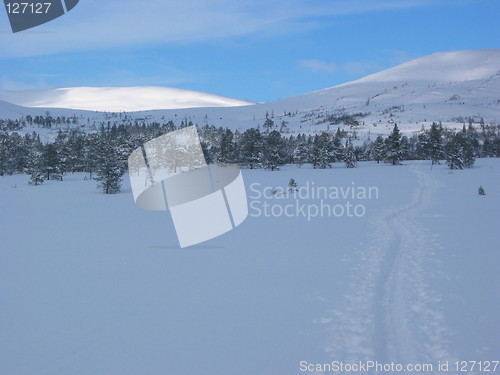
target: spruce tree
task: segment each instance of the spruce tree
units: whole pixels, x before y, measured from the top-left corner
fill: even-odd
[[[56,150],[58,161],[58,167],[60,171],[60,176],[59,178],[62,182],[62,178],[66,171],[67,171],[69,159],[71,154],[74,153],[74,150],[70,149],[69,145],[67,141],[67,135],[61,131],[59,131],[58,135],[57,135],[53,144]]]
[[[262,136],[259,129],[254,128],[250,128],[245,131],[241,136],[240,153],[241,164],[248,166],[252,169],[260,166],[261,159],[262,153]]]
[[[376,139],[373,145],[371,150],[370,157],[378,163],[385,158],[385,146],[383,137],[380,134]]]
[[[30,178],[29,183],[36,186],[42,184],[45,178],[45,174],[43,170],[42,156],[42,152],[34,146],[30,152],[27,164],[26,172],[29,174]]]
[[[399,165],[402,159],[401,135],[398,127],[396,123],[391,134],[387,139],[387,148],[386,159],[394,165]]]
[[[344,148],[342,142],[342,136],[341,136],[339,131],[338,130],[336,134],[333,138],[332,149],[332,159],[330,159],[334,162],[338,162],[343,160],[344,154]]]
[[[263,130],[264,128],[265,133],[269,133],[274,126],[274,121],[269,117],[269,113],[267,111],[265,117],[266,119],[263,125]]]
[[[281,135],[278,131],[274,130],[269,133],[264,139],[263,163],[266,169],[270,169],[273,171],[279,169],[279,166],[283,164],[282,149],[282,140]]]
[[[401,156],[401,160],[411,160],[412,158],[412,153],[411,146],[409,140],[407,136],[402,136],[401,139],[400,144]]]
[[[54,143],[49,143],[44,146],[43,152],[42,161],[47,181],[51,179],[55,180],[62,180],[63,176],[63,172],[62,161],[60,155],[56,146]]]
[[[219,145],[218,150],[219,148],[219,154],[217,160],[220,163],[231,163],[235,161],[235,153],[234,134],[230,129],[226,129],[221,132]]]
[[[346,142],[346,145],[344,155],[344,161],[345,163],[347,168],[355,168],[357,165],[356,154],[355,156],[354,148],[352,144],[350,137]]]
[[[121,188],[122,177],[125,171],[125,156],[122,151],[121,147],[117,144],[116,140],[112,139],[108,134],[101,134],[97,142],[97,149],[96,177],[94,178],[98,183],[98,188],[102,189],[105,194],[113,194],[119,192]]]
[[[467,132],[464,125],[462,133],[463,151],[463,163],[465,168],[473,168],[475,161],[475,149],[474,144],[475,140],[472,133]]]
[[[84,146],[84,155],[83,164],[85,172],[89,173],[89,180],[93,179],[93,173],[95,172],[97,164],[97,142],[98,138],[97,134],[92,134],[85,139]]]
[[[464,152],[463,148],[464,142],[462,132],[452,135],[451,139],[446,146],[446,158],[447,164],[451,170],[458,169],[463,169],[464,165],[464,158],[463,160]]]
[[[313,144],[312,155],[313,167],[321,169],[329,168],[331,167],[330,163],[333,158],[333,144],[329,133],[323,131],[320,135],[316,134],[314,138]]]
[[[443,143],[442,136],[442,127],[434,122],[433,123],[429,132],[428,142],[429,140],[428,148],[428,152],[432,165],[436,164],[440,164],[440,160],[444,157]]]
[[[429,132],[425,131],[423,133],[419,134],[418,135],[416,139],[416,149],[415,151],[417,159],[424,160],[429,160],[430,158],[430,147]]]
[[[299,135],[297,138],[297,144],[295,150],[294,148],[293,157],[294,163],[298,165],[299,167],[308,162],[309,158],[309,150],[306,139],[305,140],[305,135]]]

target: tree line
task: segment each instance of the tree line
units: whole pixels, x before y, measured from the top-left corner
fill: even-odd
[[[500,127],[492,125],[475,126],[471,123],[459,131],[443,128],[439,123],[433,123],[429,129],[424,129],[410,137],[401,134],[396,123],[389,137],[377,136],[374,140],[368,139],[361,144],[351,134],[338,128],[335,132],[324,131],[316,134],[287,135],[268,126],[247,129],[242,132],[220,127],[206,125],[198,129],[202,147],[207,163],[234,163],[250,169],[261,168],[277,170],[284,164],[311,164],[314,168],[323,169],[331,167],[333,163],[343,162],[347,168],[355,168],[360,161],[386,162],[397,166],[404,160],[430,160],[433,165],[445,161],[450,169],[471,168],[478,157],[500,157]],[[99,188],[108,194],[119,192],[123,175],[126,171],[128,154],[148,141],[178,128],[170,121],[163,124],[157,123],[113,126],[102,124],[97,132],[87,133],[79,129],[60,130],[53,141],[43,143],[36,132],[22,136],[16,131],[0,129],[0,174],[28,173],[31,184],[38,185],[47,180],[63,180],[67,173],[88,172],[88,179],[96,180]],[[183,122],[180,127],[191,125]]]

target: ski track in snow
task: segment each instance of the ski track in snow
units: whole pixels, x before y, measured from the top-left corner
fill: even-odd
[[[439,185],[426,167],[415,165],[410,170],[418,177],[418,184],[412,195],[410,203],[397,207],[386,209],[372,219],[368,236],[368,245],[358,251],[359,257],[358,265],[354,269],[354,277],[342,299],[335,308],[329,311],[329,316],[316,320],[320,323],[326,324],[329,331],[329,342],[325,349],[330,354],[331,359],[351,363],[370,360],[386,363],[414,364],[433,363],[436,374],[439,361],[454,360],[454,356],[449,353],[448,342],[451,333],[446,327],[439,294],[433,290],[430,284],[434,275],[430,269],[436,266],[435,254],[441,247],[430,230],[421,221],[418,215],[432,203],[432,192]]]

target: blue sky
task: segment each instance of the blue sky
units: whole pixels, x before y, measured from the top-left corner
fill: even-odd
[[[410,59],[441,51],[494,48],[500,47],[499,0],[349,0],[152,0],[148,1],[112,0],[80,0],[80,4],[65,16],[34,29],[12,35],[5,11],[0,11],[0,89],[8,90],[84,86],[137,86],[152,85],[169,86],[197,90],[254,101],[268,101],[334,86],[399,64]]]

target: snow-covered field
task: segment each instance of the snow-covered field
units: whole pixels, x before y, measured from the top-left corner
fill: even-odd
[[[278,375],[301,374],[299,362],[324,363],[336,360],[351,362],[370,359],[382,362],[433,363],[444,360],[500,360],[500,327],[498,230],[500,194],[499,185],[500,159],[479,159],[473,169],[450,172],[444,165],[431,168],[429,162],[407,162],[402,167],[363,162],[354,170],[335,164],[333,169],[317,170],[287,166],[280,171],[244,170],[251,215],[241,226],[223,236],[197,246],[180,250],[169,213],[137,210],[127,180],[120,195],[103,195],[81,174],[68,175],[62,183],[49,181],[38,187],[27,185],[28,176],[8,176],[0,178],[1,240],[0,263],[0,375],[104,375],[111,374],[186,375],[241,374]],[[350,188],[377,188],[370,199],[348,199],[352,205],[364,205],[364,217],[315,217],[308,221],[299,210],[296,217],[254,217],[265,201],[279,213],[281,207],[295,203],[293,198],[256,199],[265,187],[286,186],[292,176],[299,186]],[[297,199],[309,208],[320,204],[318,199]],[[346,206],[346,199],[327,199],[322,203]],[[485,187],[486,196],[477,195],[479,184]]]

